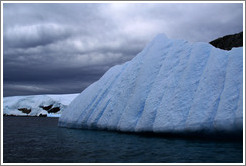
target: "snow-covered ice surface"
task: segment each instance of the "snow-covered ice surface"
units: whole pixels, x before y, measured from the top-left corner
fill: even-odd
[[[64,108],[67,107],[72,100],[80,94],[66,94],[64,95],[37,95],[25,96],[21,96],[3,97],[3,114],[9,115],[24,116],[39,116],[40,114],[45,115],[49,117],[59,117]],[[19,110],[17,109],[24,109],[32,111],[30,113],[26,113]],[[58,111],[52,108],[59,108],[60,110]],[[42,108],[42,107],[46,107],[46,110]],[[53,109],[54,112],[52,112],[52,109]],[[51,111],[50,113],[47,111]]]
[[[143,51],[130,61],[113,67],[104,74],[101,79],[91,85],[86,89],[76,98],[71,103],[63,112],[59,120],[59,126],[76,128],[103,129],[124,131],[131,132],[167,132],[167,133],[204,131],[213,133],[219,131],[226,132],[237,131],[241,132],[243,129],[243,48],[234,48],[230,51],[221,50],[214,47],[207,43],[192,43],[182,40],[175,40],[169,39],[162,34],[155,37],[153,41],[149,43]]]

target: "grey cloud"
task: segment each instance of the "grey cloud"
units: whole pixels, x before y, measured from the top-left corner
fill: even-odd
[[[7,47],[16,48],[26,48],[40,46],[49,44],[54,42],[58,40],[61,40],[70,36],[72,30],[65,27],[60,26],[56,24],[42,24],[38,25],[20,26],[16,26],[12,28],[7,29],[4,35],[4,41],[6,42],[7,46]]]
[[[240,32],[243,28],[243,13],[242,4],[217,4],[213,3],[209,4],[205,3],[191,4],[168,3],[160,4],[114,4],[110,3],[104,4],[83,4],[51,3],[45,4],[5,3],[3,7],[3,43],[4,47],[3,52],[3,68],[4,96],[15,95],[22,95],[48,93],[71,93],[80,92],[89,85],[100,78],[109,68],[117,64],[121,64],[131,59],[142,50],[147,43],[151,41],[153,37],[160,33],[164,33],[170,38],[175,38],[184,39],[190,41],[199,41],[208,42],[223,35]]]

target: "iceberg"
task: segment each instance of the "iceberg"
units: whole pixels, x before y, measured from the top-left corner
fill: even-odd
[[[19,96],[3,97],[3,114],[5,115],[20,116],[40,116],[55,117],[59,117],[64,108],[66,108],[69,104],[75,97],[79,95],[80,94],[66,94],[64,95],[37,95],[23,96]]]
[[[209,44],[201,42],[193,43],[183,40],[176,40],[167,38],[163,33],[155,37],[138,55],[131,60],[121,65],[117,65],[111,68],[97,81],[92,84],[76,97],[62,113],[58,125],[62,127],[113,130],[128,132],[145,132],[168,133],[197,132],[202,131],[215,133],[216,132],[242,132],[243,128],[243,48],[234,48],[230,51],[223,50],[216,48]]]

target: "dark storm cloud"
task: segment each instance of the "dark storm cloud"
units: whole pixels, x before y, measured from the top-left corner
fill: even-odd
[[[193,42],[197,41],[208,42],[221,36],[239,32],[243,30],[243,4],[208,4],[204,3],[194,4],[166,4],[125,4],[119,3],[97,4],[37,4],[5,3],[3,7],[3,38],[4,42],[3,59],[3,66],[4,96],[37,94],[48,93],[71,93],[80,92],[89,85],[97,80],[111,67],[117,64],[121,64],[131,59],[142,50],[145,45],[156,35],[160,33],[165,33],[168,37],[183,39]]]

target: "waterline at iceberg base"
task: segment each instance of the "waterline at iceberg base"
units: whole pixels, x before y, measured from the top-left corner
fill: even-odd
[[[68,107],[63,112],[59,120],[59,126],[63,127],[114,130],[128,132],[180,133],[199,133],[199,132],[216,134],[217,133],[232,133],[243,134],[243,48],[234,48],[230,51],[222,50],[214,47],[207,43],[192,43],[182,40],[175,40],[169,39],[163,34],[157,36],[134,58],[130,61],[120,65],[115,66],[110,69],[96,82],[91,85],[72,101]]]

